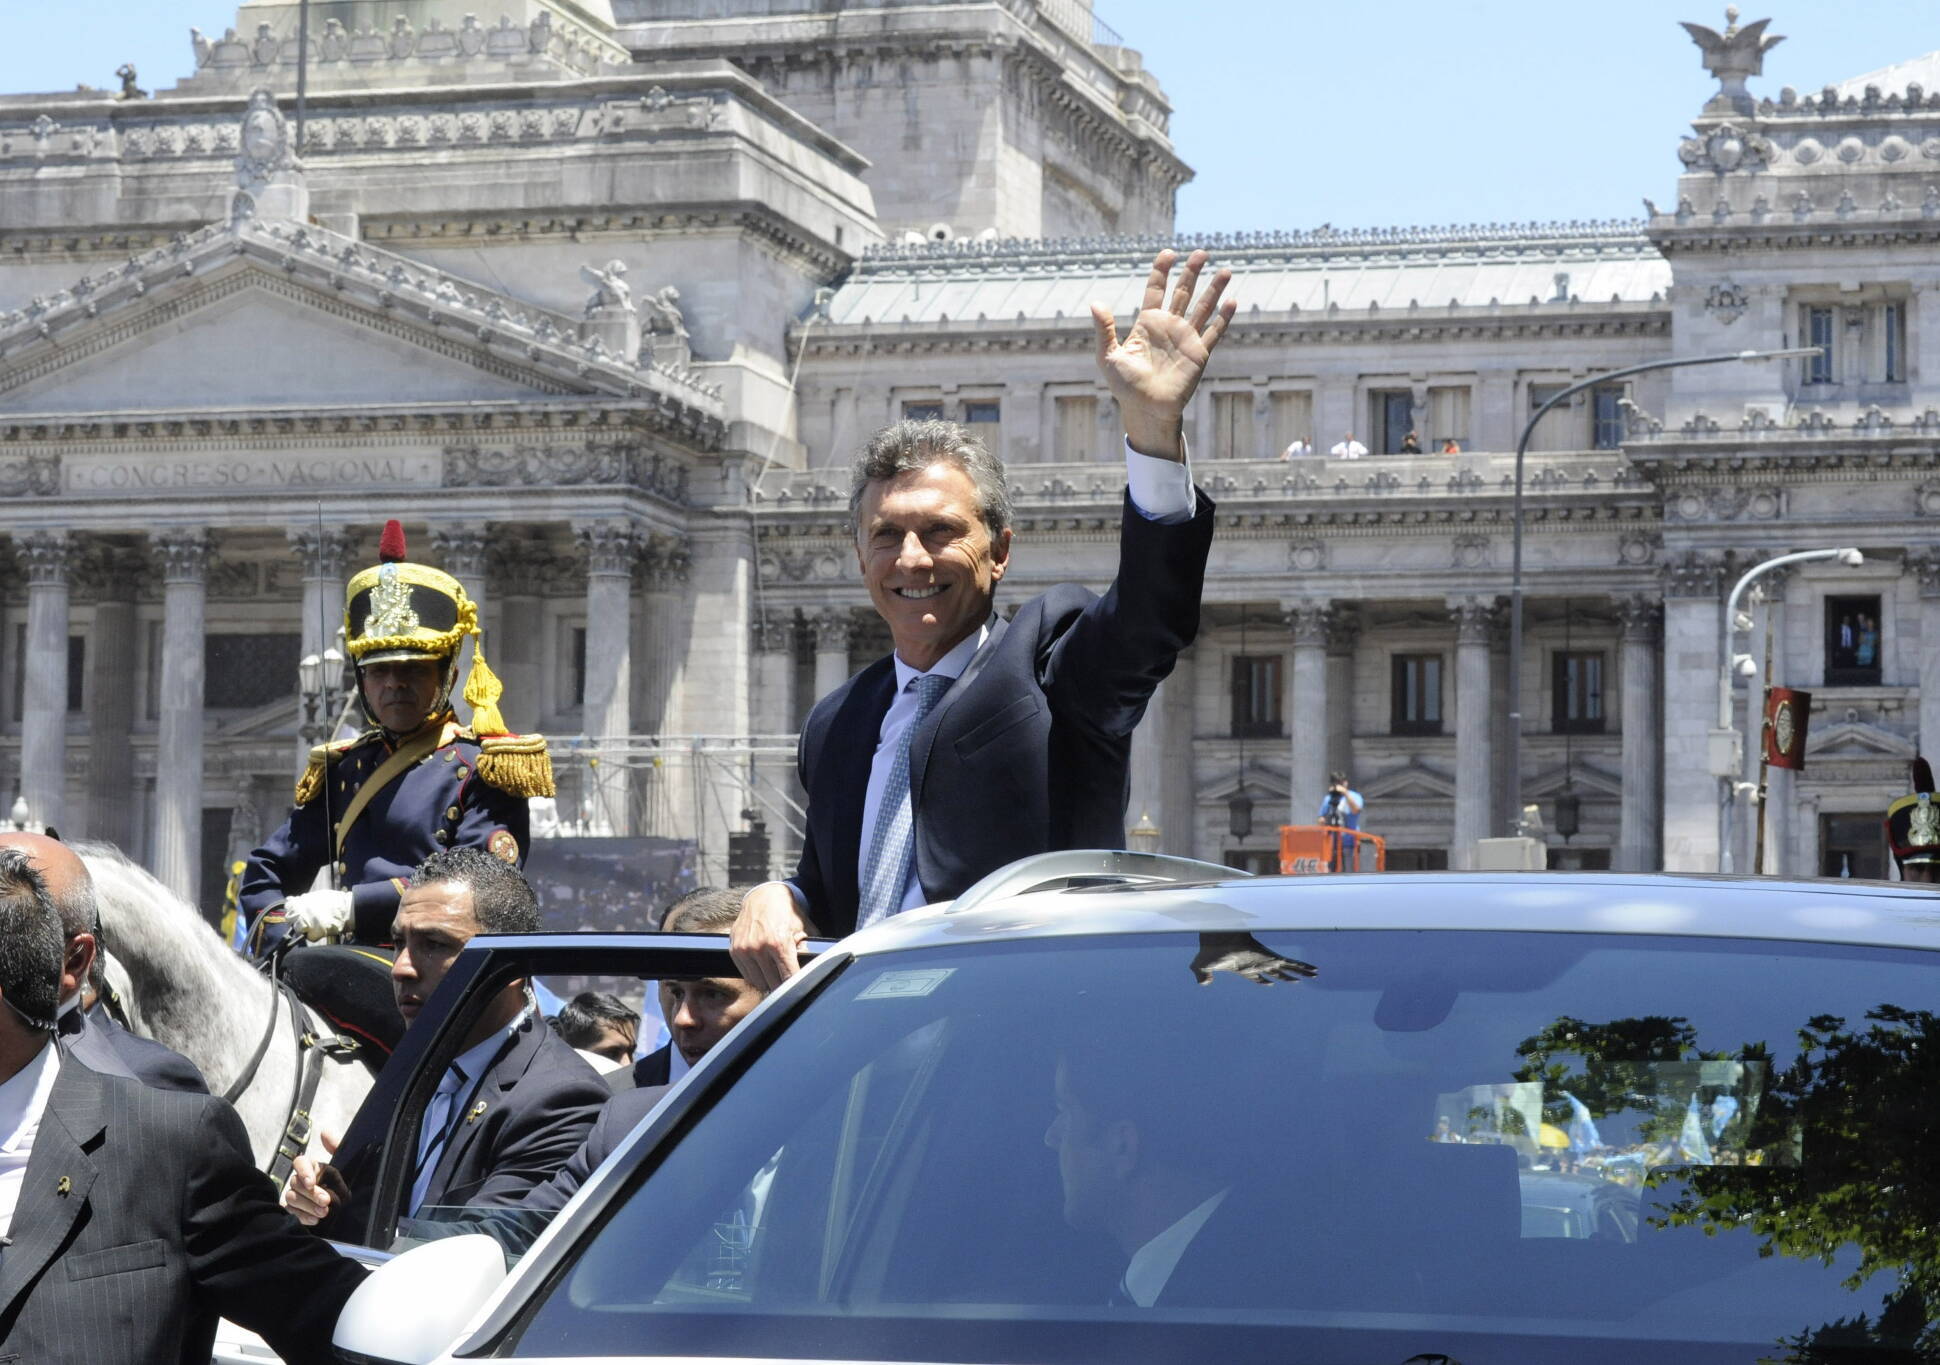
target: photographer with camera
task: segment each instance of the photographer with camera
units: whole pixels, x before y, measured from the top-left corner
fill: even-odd
[[[1351,788],[1347,774],[1341,770],[1330,774],[1328,788],[1321,802],[1318,817],[1319,824],[1349,831],[1358,831],[1365,802],[1361,794]],[[1343,833],[1338,840],[1330,871],[1357,871],[1356,841],[1351,834]]]

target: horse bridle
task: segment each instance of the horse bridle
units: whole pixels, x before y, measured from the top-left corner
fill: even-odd
[[[268,957],[264,966],[271,988],[269,1018],[252,1056],[221,1097],[233,1105],[254,1081],[275,1034],[280,1007],[287,1004],[297,1056],[297,1075],[283,1129],[266,1172],[280,1192],[291,1171],[295,1158],[306,1150],[312,1133],[312,1107],[326,1058],[349,1062],[359,1050],[358,1040],[337,1034],[321,1037],[304,1026],[304,1002],[280,974],[281,957],[291,944],[287,938]]]

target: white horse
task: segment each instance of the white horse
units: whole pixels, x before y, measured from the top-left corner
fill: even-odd
[[[133,1029],[183,1054],[198,1066],[215,1094],[222,1094],[241,1076],[268,1032],[268,1045],[248,1085],[235,1100],[259,1164],[267,1169],[289,1121],[300,1084],[298,1043],[284,996],[262,975],[229,948],[197,911],[111,845],[80,843],[76,847],[93,878],[109,960],[107,968]],[[325,1057],[312,1103],[308,1151],[321,1157],[320,1133],[342,1134],[371,1085],[371,1075],[360,1062]],[[314,1037],[329,1038],[335,1031],[305,1006],[301,1023]]]

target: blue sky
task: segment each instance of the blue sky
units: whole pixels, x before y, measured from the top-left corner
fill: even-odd
[[[1369,0],[1320,4],[1299,0],[1097,0],[1098,15],[1140,50],[1174,102],[1174,143],[1198,176],[1179,196],[1179,227],[1186,232],[1635,216],[1644,197],[1671,199],[1678,137],[1714,86],[1678,19],[1723,27],[1722,4],[1707,9],[1694,0]],[[115,66],[132,60],[149,89],[165,87],[192,70],[189,25],[216,32],[233,22],[234,5],[215,0],[0,0],[10,40],[0,49],[0,93],[69,89],[80,82],[111,88]],[[1933,0],[1782,0],[1742,5],[1746,21],[1768,15],[1786,40],[1770,53],[1755,92],[1774,94],[1787,83],[1804,92],[1940,48],[1940,6]],[[477,0],[480,18],[493,21],[492,0]]]

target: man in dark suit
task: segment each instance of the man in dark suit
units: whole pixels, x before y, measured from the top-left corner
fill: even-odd
[[[602,1078],[543,1021],[521,980],[508,983],[473,1027],[448,1068],[421,1124],[413,1178],[401,1212],[412,1216],[429,1207],[512,1202],[553,1174],[580,1145],[611,1092]],[[480,849],[458,848],[434,855],[418,868],[401,897],[392,930],[399,948],[391,974],[397,1002],[409,1028],[465,944],[478,934],[531,933],[539,930],[536,896],[516,867]],[[354,1196],[339,1171],[298,1157],[284,1200],[301,1221],[314,1225]]]
[[[52,1042],[63,952],[60,920],[46,886],[21,849],[0,850],[0,1191],[0,1359],[26,1362],[85,1361],[92,1365],[182,1365],[209,1360],[218,1316],[259,1332],[292,1365],[327,1363],[336,1316],[363,1276],[362,1268],[298,1229],[279,1208],[269,1179],[253,1167],[243,1125],[226,1101],[158,1090],[128,1077],[101,1075]]]
[[[667,979],[657,983],[658,1003],[670,1035],[670,1042],[621,1071],[607,1075],[608,1084],[616,1091],[647,1086],[666,1086],[678,1080],[740,1020],[758,1004],[763,993],[739,977]],[[682,897],[666,910],[660,927],[663,932],[691,934],[731,934],[748,887],[701,888]]]
[[[90,1067],[105,1074],[132,1076],[153,1087],[208,1094],[207,1083],[191,1061],[161,1044],[130,1032],[112,1017],[98,996],[102,988],[99,970],[101,931],[92,881],[79,855],[65,843],[42,834],[0,834],[0,848],[19,848],[44,881],[60,917],[66,942],[60,984],[59,1043]],[[98,995],[90,1006],[83,999],[91,988]]]
[[[993,870],[1022,856],[1062,848],[1122,846],[1131,736],[1153,691],[1197,632],[1200,594],[1213,527],[1211,501],[1191,487],[1183,433],[1183,413],[1236,306],[1220,299],[1231,274],[1223,270],[1194,298],[1207,255],[1195,250],[1172,288],[1173,251],[1155,259],[1139,315],[1121,342],[1109,311],[1093,304],[1099,363],[1126,425],[1128,482],[1117,577],[1103,597],[1065,584],[1025,603],[1008,623],[993,611],[994,594],[1008,567],[1013,532],[1003,464],[962,428],[946,422],[902,422],[874,436],[853,471],[851,509],[860,572],[896,649],[818,702],[802,731],[797,768],[808,795],[808,829],[796,876],[751,891],[733,935],[735,960],[750,982],[769,990],[795,971],[804,913],[837,936],[917,905],[953,897]]]

